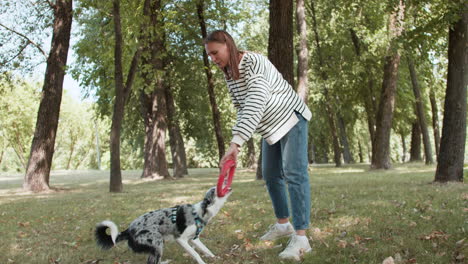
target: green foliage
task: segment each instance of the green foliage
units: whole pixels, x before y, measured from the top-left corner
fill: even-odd
[[[38,64],[44,63],[48,57],[47,40],[52,32],[53,11],[46,1],[0,1],[0,72],[6,72],[17,71],[25,74],[34,71]]]
[[[357,160],[360,145],[366,162],[370,152],[370,137],[367,125],[366,100],[374,99],[378,105],[382,84],[383,62],[389,47],[388,17],[396,1],[383,2],[375,0],[333,1],[306,1],[306,12],[309,53],[309,106],[314,114],[310,126],[310,140],[314,143],[318,162],[331,161],[332,151],[329,126],[323,106],[324,99],[323,90],[327,88],[334,108],[344,120],[353,157]],[[77,56],[68,71],[79,83],[86,95],[97,99],[94,105],[79,104],[64,96],[54,159],[54,168],[97,168],[94,120],[98,120],[102,167],[108,167],[108,134],[114,99],[114,33],[112,13],[112,1],[80,0],[74,2],[74,32],[72,48]],[[164,25],[156,30],[165,34],[168,65],[166,71],[176,104],[176,120],[180,123],[187,150],[189,167],[216,167],[218,156],[202,55],[203,48],[195,0],[164,1],[161,17]],[[409,135],[414,116],[414,99],[405,56],[410,56],[414,59],[423,98],[428,124],[431,117],[428,97],[430,92],[434,92],[441,112],[447,73],[447,42],[448,28],[459,16],[463,1],[417,0],[406,2],[404,32],[397,42],[401,58],[392,134],[392,160],[398,160],[401,153],[401,135]],[[0,167],[4,170],[22,170],[27,159],[34,126],[40,88],[39,84],[24,82],[28,77],[17,77],[18,73],[34,69],[44,58],[35,46],[0,25],[0,67],[3,74],[0,92],[8,95],[0,99],[2,109],[9,109],[1,112]],[[268,1],[264,0],[222,1],[204,1],[207,30],[226,29],[232,34],[241,49],[267,54],[268,40]],[[52,12],[46,2],[0,1],[0,22],[20,32],[36,43],[46,46],[52,20]],[[141,66],[126,107],[122,131],[122,168],[142,168],[144,129],[140,98],[144,86],[141,76],[147,66]],[[149,29],[141,26],[147,21],[143,13],[143,1],[129,0],[121,2],[122,31],[124,40],[123,63],[125,77],[142,34],[147,34]],[[222,73],[213,66],[216,99],[221,114],[224,139],[229,142],[235,114]],[[315,28],[319,34],[323,63],[321,67],[315,41]],[[359,40],[360,57],[356,53],[350,30],[355,31]],[[311,3],[315,4],[316,18],[316,29],[312,20]],[[323,71],[329,77],[324,81],[320,76]],[[374,83],[373,90],[369,90],[369,81]],[[375,108],[369,118],[375,118]]]

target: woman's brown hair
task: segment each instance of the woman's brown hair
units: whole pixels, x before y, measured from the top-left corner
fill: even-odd
[[[216,43],[226,44],[230,56],[229,62],[226,67],[222,68],[225,75],[226,79],[231,79],[238,80],[240,75],[239,70],[239,65],[240,61],[239,54],[241,53],[238,49],[231,35],[223,30],[216,30],[209,33],[208,35],[204,40],[204,44],[211,42],[218,42]]]

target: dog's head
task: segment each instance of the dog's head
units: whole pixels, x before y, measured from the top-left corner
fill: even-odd
[[[231,194],[233,189],[229,189],[227,193],[222,197],[218,197],[217,194],[216,187],[211,187],[207,192],[203,201],[202,202],[202,209],[204,217],[208,212],[211,218],[212,217],[216,215],[223,206],[227,199]]]

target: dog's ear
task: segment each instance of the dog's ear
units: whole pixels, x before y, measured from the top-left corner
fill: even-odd
[[[207,212],[207,208],[214,202],[216,193],[214,186],[213,188],[210,188],[206,194],[204,200],[203,200],[201,205],[203,217]]]
[[[202,216],[203,216],[207,213],[207,209],[208,207],[211,203],[209,199],[205,198],[202,202],[201,206],[202,212]]]

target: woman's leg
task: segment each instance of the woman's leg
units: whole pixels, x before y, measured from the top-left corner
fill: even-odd
[[[293,225],[298,235],[305,235],[305,230],[309,227],[310,219],[311,196],[310,191],[310,187],[308,171],[308,156],[307,152],[308,122],[299,114],[297,114],[299,121],[280,141],[281,146],[282,162],[284,178],[287,183],[289,195],[291,202],[291,209]]]
[[[283,220],[289,218],[289,212],[288,199],[285,181],[283,175],[282,161],[281,152],[281,147],[279,142],[273,145],[269,145],[264,139],[262,142],[262,174],[266,184],[273,205],[275,216],[279,219]]]

